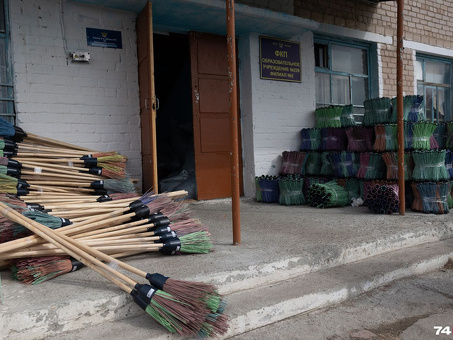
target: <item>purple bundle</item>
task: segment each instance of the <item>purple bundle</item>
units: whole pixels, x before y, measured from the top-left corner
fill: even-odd
[[[346,133],[344,128],[321,128],[321,150],[326,151],[341,151],[346,149],[347,143],[347,138]]]
[[[283,151],[282,154],[282,166],[280,172],[283,175],[301,174],[305,163],[307,154],[305,152],[293,151]]]
[[[353,151],[360,152],[371,151],[373,150],[374,138],[374,127],[366,127],[358,126],[356,127],[350,127],[345,129],[345,134],[346,132],[348,142],[347,145],[347,151]]]

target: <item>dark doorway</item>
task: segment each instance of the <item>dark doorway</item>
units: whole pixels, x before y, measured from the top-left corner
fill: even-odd
[[[195,178],[194,148],[193,139],[193,124],[191,90],[190,56],[189,39],[187,35],[168,33],[170,34],[154,34],[155,93],[158,100],[158,107],[156,120],[157,136],[157,159],[159,186],[159,192],[182,190],[188,191],[190,198],[197,199],[197,190]]]

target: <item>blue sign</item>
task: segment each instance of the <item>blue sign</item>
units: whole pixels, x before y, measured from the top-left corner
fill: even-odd
[[[300,44],[296,42],[292,42],[288,41],[260,36],[260,78],[272,80],[294,82],[301,82],[301,67]]]
[[[94,28],[86,28],[87,41],[87,45],[90,46],[100,47],[113,48],[122,49],[122,44],[121,31],[106,30]]]

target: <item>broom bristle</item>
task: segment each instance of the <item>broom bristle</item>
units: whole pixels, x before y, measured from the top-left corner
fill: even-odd
[[[204,308],[199,308],[190,304],[185,303],[177,299],[170,294],[167,293],[160,290],[156,290],[149,299],[148,294],[144,297],[139,293],[140,299],[149,303],[146,307],[145,310],[150,316],[172,333],[177,333],[184,336],[192,336],[197,334],[201,328],[209,312]]]
[[[135,188],[132,182],[128,179],[120,179],[122,180],[114,179],[106,179],[108,180],[104,180],[104,188],[107,190],[116,192],[125,193],[135,192]]]
[[[69,257],[63,256],[55,256],[51,257],[39,257],[27,259],[22,259],[15,262],[14,277],[23,283],[35,285],[47,281],[56,277],[72,271],[73,266]]]
[[[195,219],[188,219],[188,220],[171,223],[171,229],[176,232],[178,236],[184,236],[188,234],[203,231],[208,232],[208,228],[202,224],[199,220]]]
[[[2,118],[0,118],[0,136],[9,137],[10,137],[14,136],[16,131],[15,130],[14,125]]]
[[[211,238],[209,233],[205,231],[201,231],[192,233],[179,237],[181,243],[181,247],[179,251],[183,253],[191,253],[193,254],[198,253],[208,253],[212,250],[213,246]]]

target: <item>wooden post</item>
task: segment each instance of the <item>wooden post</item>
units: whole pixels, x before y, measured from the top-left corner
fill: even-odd
[[[399,208],[401,216],[405,214],[405,188],[404,165],[404,132],[403,109],[403,49],[404,51],[403,42],[403,23],[404,19],[403,15],[404,9],[404,0],[398,0],[397,3],[397,119],[398,141],[398,174],[399,196],[400,206]]]
[[[230,140],[231,170],[232,207],[233,237],[233,244],[235,245],[240,244],[241,240],[240,225],[240,205],[239,160],[238,134],[237,99],[237,81],[236,76],[237,72],[236,63],[236,51],[235,28],[234,0],[226,0],[227,37],[228,61],[229,85],[229,103],[230,125]]]

